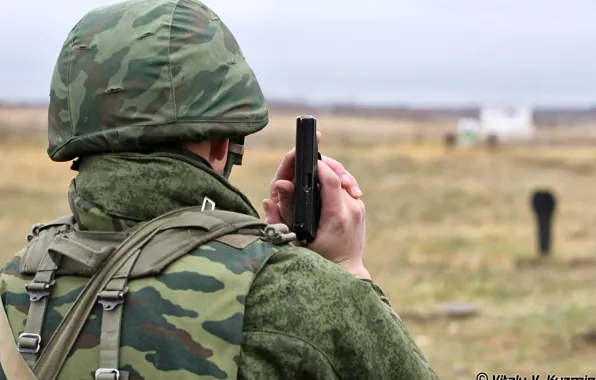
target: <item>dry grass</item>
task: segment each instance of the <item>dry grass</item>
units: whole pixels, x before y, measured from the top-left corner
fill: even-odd
[[[319,128],[323,133],[322,152],[341,160],[361,183],[367,207],[367,267],[403,316],[414,337],[443,379],[472,379],[477,372],[571,376],[596,375],[596,346],[575,336],[596,327],[596,245],[592,231],[596,218],[593,193],[596,186],[596,150],[591,147],[507,147],[492,153],[481,149],[466,151],[446,152],[440,144],[418,137],[439,136],[449,125],[423,126],[388,120],[362,120],[320,117]],[[51,163],[45,154],[45,141],[42,136],[5,138],[0,145],[0,240],[5,261],[24,245],[26,234],[33,223],[50,220],[67,211],[66,188],[73,174],[67,164]],[[294,116],[275,115],[265,133],[249,138],[244,167],[235,169],[231,180],[257,205],[266,197],[269,180],[284,152],[292,146]],[[530,192],[538,187],[548,187],[556,192],[559,202],[555,223],[555,250],[550,260],[536,261],[533,217],[529,209]],[[447,301],[471,302],[479,307],[479,316],[465,320],[424,320],[409,318],[413,311],[432,310]]]

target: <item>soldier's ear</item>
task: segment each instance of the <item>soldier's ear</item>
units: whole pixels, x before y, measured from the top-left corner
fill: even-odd
[[[210,158],[212,160],[219,161],[223,161],[227,159],[228,149],[229,143],[229,139],[225,138],[227,139],[213,140],[211,141]]]

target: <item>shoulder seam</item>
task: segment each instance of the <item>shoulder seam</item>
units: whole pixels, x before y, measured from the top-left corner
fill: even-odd
[[[331,367],[336,375],[340,380],[343,380],[343,378],[325,353],[308,341],[296,336],[286,333],[277,331],[260,329],[245,329],[243,333],[258,332],[269,334],[279,335],[283,336],[300,341],[300,342],[304,343],[319,353]]]

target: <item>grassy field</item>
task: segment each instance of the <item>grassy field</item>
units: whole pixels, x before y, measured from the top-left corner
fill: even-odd
[[[442,379],[473,379],[477,373],[520,375],[596,376],[596,331],[591,339],[588,332],[596,330],[596,242],[592,231],[595,224],[596,150],[591,146],[505,146],[493,153],[482,148],[447,152],[437,139],[450,125],[424,125],[386,120],[362,120],[323,116],[318,123],[323,137],[320,151],[341,161],[360,182],[367,208],[367,241],[366,264],[374,279],[386,292],[410,329],[412,334]],[[48,221],[68,211],[66,196],[67,185],[73,175],[68,164],[53,163],[45,156],[45,135],[5,133],[0,144],[0,243],[4,262],[26,243],[25,237],[33,223]],[[231,179],[260,208],[272,175],[284,153],[292,146],[294,116],[273,115],[271,124],[262,135],[248,138],[244,166],[235,169]],[[530,193],[538,187],[554,190],[559,201],[555,220],[554,251],[549,260],[537,260],[534,219],[529,207]],[[444,302],[470,302],[478,307],[478,315],[467,319],[451,319],[439,312]],[[11,117],[11,130],[39,130],[45,115],[22,112]]]

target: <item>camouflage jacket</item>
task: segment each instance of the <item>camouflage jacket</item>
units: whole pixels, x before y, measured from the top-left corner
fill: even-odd
[[[380,288],[371,282],[359,280],[339,266],[322,258],[312,251],[289,244],[283,246],[257,241],[241,249],[213,242],[178,260],[157,277],[131,281],[124,310],[120,348],[120,368],[129,372],[131,380],[150,379],[363,379],[404,379],[420,380],[437,378]],[[256,214],[243,195],[208,170],[203,170],[171,158],[121,154],[84,159],[78,177],[72,182],[69,197],[72,211],[81,229],[107,231],[122,230],[174,208],[198,203],[206,194],[218,204],[232,211]],[[239,347],[237,374],[221,371],[210,347],[203,347],[198,330],[202,328],[194,319],[210,306],[200,303],[202,293],[223,289],[237,293],[237,300],[245,306],[239,317],[212,324],[209,332]],[[98,364],[98,338],[100,313],[97,309],[88,321],[60,375],[60,379],[91,379]],[[0,290],[15,337],[22,331],[29,304],[19,269],[18,255],[4,267],[0,279]],[[237,275],[249,271],[250,260],[265,255],[271,256],[245,292],[201,274],[200,257],[216,261],[232,256],[234,265],[225,266]],[[51,295],[42,336],[50,336],[76,297],[75,293],[60,289],[61,278],[57,278],[57,288]],[[196,178],[179,184],[171,178]],[[210,373],[204,372],[206,362],[212,364]],[[236,340],[234,330],[242,331]]]

